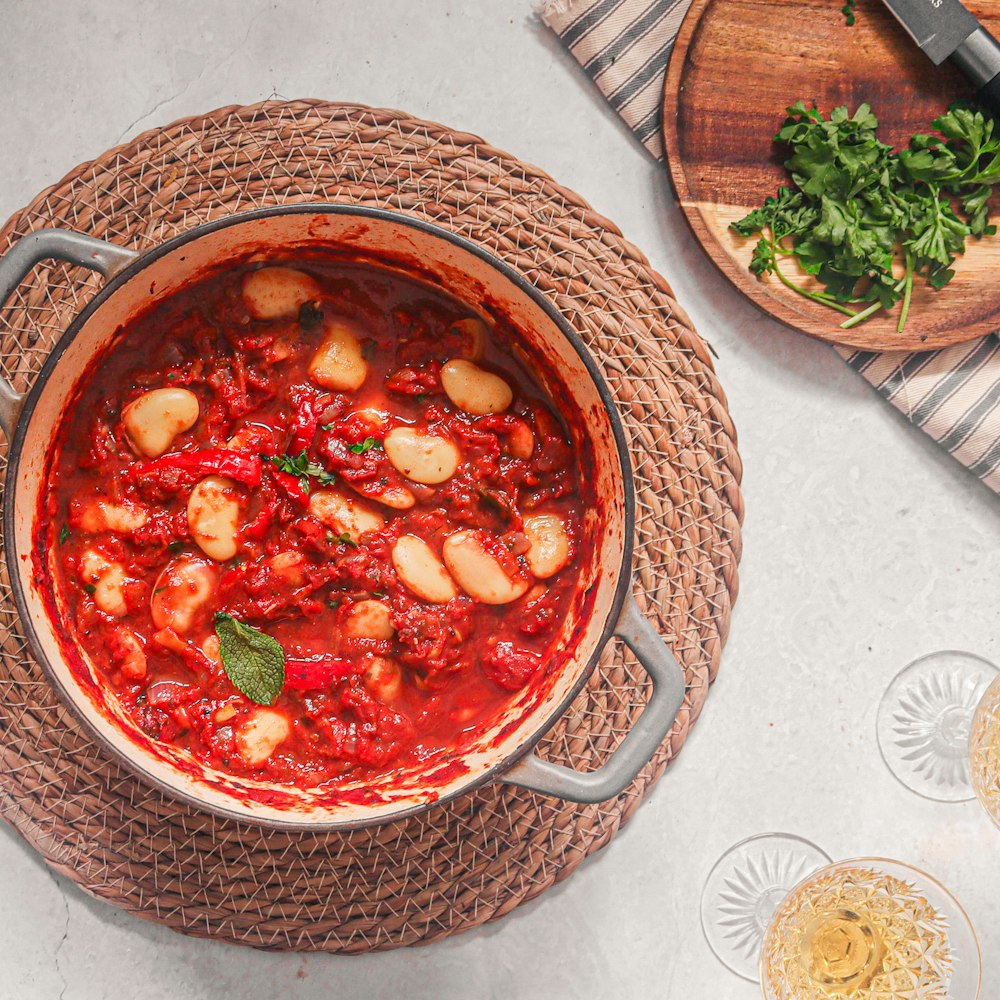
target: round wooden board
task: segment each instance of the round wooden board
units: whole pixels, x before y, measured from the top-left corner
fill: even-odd
[[[663,116],[666,156],[676,197],[699,242],[719,268],[766,313],[815,338],[868,350],[928,350],[970,340],[1000,329],[1000,235],[969,242],[951,283],[938,293],[923,283],[914,290],[910,316],[902,335],[896,332],[898,309],[843,332],[836,313],[784,288],[774,276],[759,280],[747,269],[756,238],[742,239],[727,228],[788,180],[782,164],[788,152],[771,141],[785,117],[784,108],[800,98],[826,112],[843,103],[852,110],[867,100],[880,121],[880,138],[899,147],[916,131],[930,131],[930,123],[955,100],[972,96],[972,86],[951,66],[934,67],[879,0],[860,0],[856,25],[847,27],[838,0],[693,0],[672,52],[665,83]],[[969,2],[968,6],[994,34],[1000,34],[1000,3]]]

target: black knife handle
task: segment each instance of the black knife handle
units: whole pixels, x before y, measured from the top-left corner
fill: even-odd
[[[1000,43],[981,25],[955,51],[948,59],[977,86],[977,102],[996,117],[1000,117]]]
[[[976,102],[984,109],[990,112],[994,118],[1000,120],[1000,73],[983,86],[976,92]]]

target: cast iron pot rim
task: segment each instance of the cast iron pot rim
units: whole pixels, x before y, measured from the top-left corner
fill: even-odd
[[[145,782],[171,798],[235,822],[256,827],[322,833],[355,830],[399,821],[446,803],[494,781],[529,753],[565,712],[589,679],[619,620],[632,580],[631,566],[635,524],[635,495],[628,444],[613,396],[601,371],[577,332],[551,301],[517,270],[479,244],[428,221],[385,209],[334,202],[268,206],[228,215],[194,227],[146,250],[105,283],[59,337],[25,397],[9,448],[3,517],[5,556],[15,604],[31,653],[60,699],[104,752],[124,765]],[[383,816],[350,820],[323,820],[258,818],[208,802],[151,774],[138,760],[113,747],[77,706],[44,653],[29,615],[15,552],[13,512],[19,466],[26,434],[41,392],[64,353],[94,313],[123,286],[164,255],[212,233],[244,222],[291,214],[325,214],[359,216],[404,226],[441,239],[480,259],[511,282],[541,308],[574,349],[589,374],[608,415],[621,468],[624,488],[624,538],[614,595],[599,638],[590,657],[566,696],[515,750],[465,784],[438,797]]]

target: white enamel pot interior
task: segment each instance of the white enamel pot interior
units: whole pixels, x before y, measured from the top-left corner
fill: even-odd
[[[579,801],[601,801],[624,789],[668,734],[684,695],[683,674],[660,637],[636,608],[629,593],[634,501],[629,460],[623,431],[606,384],[573,328],[525,278],[476,245],[429,224],[392,213],[331,204],[262,209],[208,223],[141,255],[69,231],[47,230],[25,237],[0,262],[0,304],[39,259],[54,257],[97,269],[111,280],[68,328],[25,398],[0,383],[0,421],[11,443],[4,516],[7,563],[20,618],[34,654],[59,694],[100,744],[154,786],[218,814],[265,825],[319,829],[351,828],[396,819],[456,796],[488,780],[501,780]],[[303,248],[330,252],[391,267],[431,283],[479,309],[505,315],[523,335],[523,349],[565,417],[578,450],[592,454],[597,503],[586,519],[579,598],[557,641],[572,654],[544,683],[517,693],[489,727],[468,744],[414,768],[329,787],[300,789],[241,779],[210,769],[184,752],[148,739],[102,690],[97,672],[78,648],[68,657],[59,638],[60,598],[54,584],[52,554],[32,551],[35,529],[60,420],[82,377],[105,351],[113,350],[118,331],[130,318],[220,264],[253,256],[292,259]],[[583,774],[541,761],[529,751],[580,691],[612,633],[620,635],[637,654],[654,681],[654,695],[622,745],[600,770]],[[89,681],[80,682],[68,662],[75,656]]]

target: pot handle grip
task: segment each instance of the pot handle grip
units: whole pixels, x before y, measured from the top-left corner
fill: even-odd
[[[686,685],[683,670],[655,628],[639,609],[633,597],[629,595],[613,633],[621,638],[636,656],[652,680],[653,688],[649,701],[631,730],[609,760],[592,772],[579,772],[569,767],[544,761],[532,753],[516,763],[500,777],[500,781],[574,802],[587,803],[602,802],[621,793],[648,762],[670,732],[685,697]]]
[[[3,305],[36,264],[43,260],[53,258],[93,269],[108,279],[139,256],[138,252],[70,230],[56,229],[41,229],[20,238],[0,260],[0,306]],[[18,393],[6,379],[0,377],[0,425],[9,441],[12,436],[25,398],[24,394]]]

